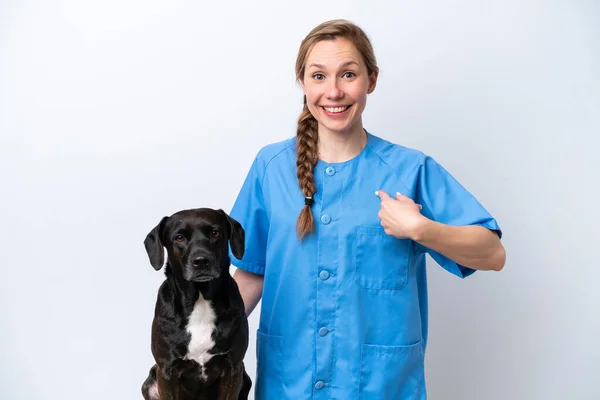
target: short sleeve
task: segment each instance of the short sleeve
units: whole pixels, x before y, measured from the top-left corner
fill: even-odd
[[[231,262],[234,266],[253,273],[263,275],[265,270],[266,248],[268,225],[268,218],[264,202],[262,186],[261,188],[264,171],[260,171],[260,161],[258,156],[254,161],[238,195],[231,212],[230,216],[239,222],[242,226],[245,232],[245,249],[243,257],[239,261],[232,253],[230,248],[229,253]]]
[[[420,168],[415,201],[423,206],[422,213],[428,218],[441,223],[455,226],[478,225],[485,227],[497,233],[502,238],[502,233],[497,222],[478,201],[475,197],[466,190],[455,178],[431,157],[426,157]],[[472,274],[474,270],[458,264],[437,252],[427,248],[425,249],[437,263],[450,272],[462,278]]]

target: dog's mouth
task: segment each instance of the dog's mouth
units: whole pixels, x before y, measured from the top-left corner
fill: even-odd
[[[206,271],[199,271],[195,268],[189,266],[183,270],[183,277],[186,281],[193,282],[207,282],[219,278],[220,274],[217,268]]]
[[[187,279],[193,282],[208,282],[216,279],[220,276],[218,275],[202,275],[194,277],[191,279]]]

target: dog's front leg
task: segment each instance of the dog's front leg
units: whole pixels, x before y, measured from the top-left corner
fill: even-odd
[[[238,398],[238,400],[248,400],[248,398],[250,391],[252,387],[252,383],[251,379],[247,373],[245,369],[244,363],[242,363],[241,369],[242,383],[240,391]]]
[[[243,378],[241,372],[242,371],[238,371],[229,364],[228,367],[224,369],[224,374],[220,379],[218,400],[238,400]]]
[[[238,394],[236,390],[236,387],[232,378],[231,374],[226,374],[221,380],[219,387],[218,395],[217,400],[238,400]]]

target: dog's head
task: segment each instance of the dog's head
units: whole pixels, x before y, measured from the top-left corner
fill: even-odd
[[[223,211],[205,208],[180,211],[169,217],[164,217],[159,223],[147,236],[144,243],[151,264],[157,271],[162,268],[164,261],[164,252],[163,247],[167,249],[169,264],[175,274],[190,282],[205,282],[218,278],[223,268],[229,268],[228,244],[231,244],[232,253],[236,258],[241,259],[244,252],[244,243],[245,233],[240,224]]]

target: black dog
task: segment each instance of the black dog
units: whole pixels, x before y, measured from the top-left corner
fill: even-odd
[[[165,267],[166,279],[159,289],[152,328],[151,348],[156,363],[142,387],[142,392],[146,400],[230,400],[247,399],[251,386],[251,381],[244,368],[243,360],[248,344],[248,324],[243,302],[237,285],[229,273],[230,259],[228,253],[229,242],[233,254],[241,260],[244,250],[244,231],[240,224],[221,210],[203,208],[182,211],[163,219],[147,236],[144,243],[152,266],[157,270],[163,267],[165,246],[169,257]]]

